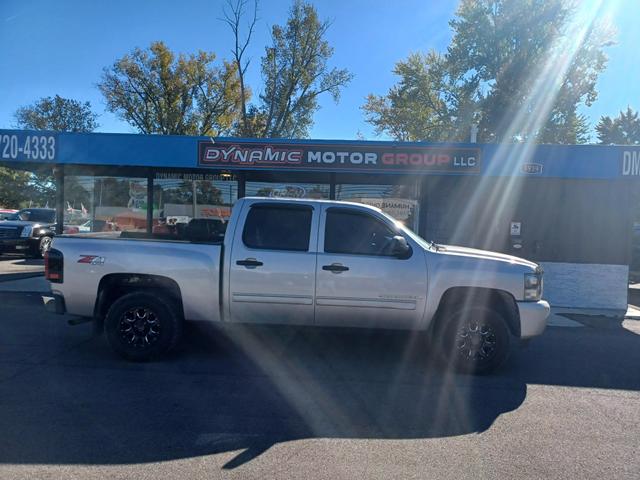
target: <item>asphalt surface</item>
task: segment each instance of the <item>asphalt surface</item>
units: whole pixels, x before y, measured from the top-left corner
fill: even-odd
[[[640,474],[640,322],[602,323],[582,328],[551,328],[527,349],[515,352],[507,365],[493,376],[477,378],[445,373],[423,354],[421,339],[407,334],[285,328],[219,329],[191,326],[181,347],[161,363],[129,364],[112,355],[104,338],[93,336],[91,324],[68,326],[65,317],[45,313],[34,294],[1,292],[0,301],[0,478],[203,478],[302,478],[306,479],[405,478],[459,479],[464,478],[638,478]]]
[[[16,280],[40,276],[44,275],[44,263],[42,259],[25,258],[22,256],[3,253],[5,254],[0,255],[0,283]]]

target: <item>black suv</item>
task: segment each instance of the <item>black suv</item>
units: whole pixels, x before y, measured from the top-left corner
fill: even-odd
[[[29,256],[40,257],[50,248],[52,239],[55,234],[56,215],[54,209],[44,208],[28,208],[19,211],[11,215],[5,220],[0,222],[0,253],[23,253]]]

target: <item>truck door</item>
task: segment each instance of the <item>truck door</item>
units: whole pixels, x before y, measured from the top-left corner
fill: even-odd
[[[392,238],[400,233],[391,223],[367,211],[346,207],[331,207],[324,207],[320,224],[316,277],[316,324],[339,326],[369,326],[395,328],[410,328],[421,320],[425,306],[427,290],[427,270],[422,250],[413,249],[409,258],[399,258],[392,255],[388,248]]]
[[[236,233],[231,252],[229,286],[230,310],[231,320],[237,322],[293,324],[314,324],[314,312],[315,274],[317,233],[319,214],[311,204],[265,202],[252,204],[241,215],[239,226],[243,230]]]

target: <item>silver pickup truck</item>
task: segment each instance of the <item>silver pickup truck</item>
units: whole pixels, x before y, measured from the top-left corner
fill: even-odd
[[[192,220],[186,229],[185,240],[83,238],[77,235],[56,237],[45,261],[46,274],[53,292],[43,298],[48,310],[92,318],[104,326],[109,343],[117,353],[130,360],[146,360],[163,354],[178,342],[183,321],[334,326],[418,330],[426,332],[425,347],[440,352],[438,356],[459,370],[483,374],[497,367],[507,358],[513,338],[528,339],[543,333],[550,305],[542,299],[542,269],[533,262],[499,253],[430,243],[378,209],[361,204],[333,201],[259,198],[238,199],[223,235],[205,221]]]

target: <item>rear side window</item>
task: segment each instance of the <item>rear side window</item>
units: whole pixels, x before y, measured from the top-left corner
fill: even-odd
[[[354,254],[383,256],[391,255],[391,246],[393,237],[398,234],[381,221],[371,215],[342,209],[328,209],[326,219],[325,228],[324,251],[328,253]]]
[[[312,215],[311,207],[297,206],[253,205],[246,218],[242,239],[245,245],[250,248],[259,249],[301,251],[308,251],[309,245]]]

